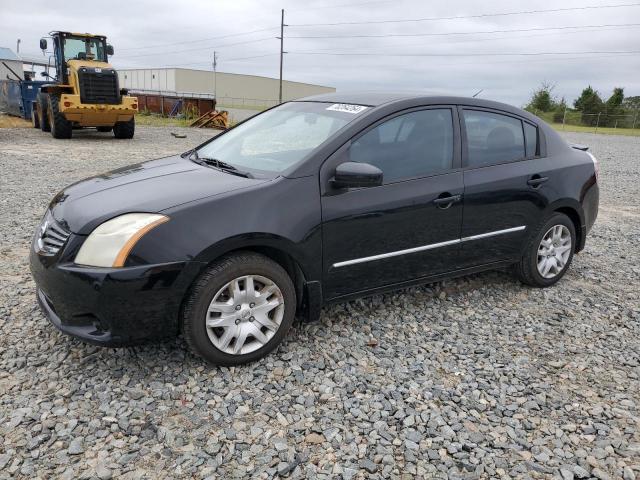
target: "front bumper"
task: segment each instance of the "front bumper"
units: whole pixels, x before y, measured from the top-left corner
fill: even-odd
[[[126,346],[176,336],[179,331],[179,319],[181,304],[191,284],[199,274],[204,265],[197,262],[183,262],[122,268],[96,268],[79,266],[72,263],[58,263],[55,258],[40,255],[32,247],[30,258],[30,268],[37,286],[37,299],[43,311],[54,326],[63,332],[90,343],[103,346]]]
[[[122,122],[129,121],[138,111],[137,97],[127,96],[121,96],[122,100],[120,104],[82,104],[80,95],[62,94],[60,102],[60,110],[68,121],[76,122],[82,126],[112,126],[117,122]]]

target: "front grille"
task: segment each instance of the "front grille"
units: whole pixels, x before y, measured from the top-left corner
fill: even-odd
[[[71,233],[67,231],[57,223],[49,211],[48,211],[38,229],[36,232],[35,246],[39,254],[46,256],[53,256],[57,254],[65,244],[70,234]]]
[[[112,69],[106,69],[82,67],[78,72],[78,76],[81,100],[82,103],[95,104],[120,104],[120,99],[118,77],[116,71]]]

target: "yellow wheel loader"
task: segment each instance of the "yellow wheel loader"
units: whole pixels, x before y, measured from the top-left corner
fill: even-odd
[[[64,32],[50,32],[53,45],[55,64],[55,77],[49,74],[49,69],[41,75],[51,78],[52,82],[42,86],[33,104],[33,126],[51,133],[54,138],[71,138],[73,129],[87,127],[95,127],[98,131],[107,132],[112,131],[116,138],[133,138],[135,129],[135,115],[138,109],[137,98],[127,95],[126,89],[120,89],[117,72],[108,62],[108,56],[113,55],[113,47],[106,43],[106,36]],[[47,39],[40,39],[40,49],[47,50]]]

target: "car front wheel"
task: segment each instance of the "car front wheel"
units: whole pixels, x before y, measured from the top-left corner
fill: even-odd
[[[236,365],[254,361],[266,355],[280,343],[293,323],[296,306],[296,296],[293,282],[285,270],[277,263],[262,255],[248,252],[228,256],[214,263],[196,282],[185,305],[182,322],[182,332],[191,350],[213,364],[227,366]]]
[[[556,283],[563,277],[572,261],[576,243],[576,234],[573,222],[565,215],[561,213],[554,213],[539,229],[535,234],[530,237],[520,262],[516,266],[516,273],[520,280],[525,284],[536,287],[547,287]]]

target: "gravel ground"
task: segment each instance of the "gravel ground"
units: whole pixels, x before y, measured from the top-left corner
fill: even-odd
[[[640,209],[638,202],[640,179],[640,138],[567,134],[569,140],[590,145],[601,161],[601,210],[585,251],[576,257],[568,275],[555,287],[542,291],[522,287],[505,273],[492,272],[324,308],[321,322],[296,327],[279,349],[261,362],[238,368],[210,368],[188,353],[182,340],[116,351],[88,346],[58,333],[37,309],[27,259],[30,238],[50,198],[65,185],[87,176],[134,162],[185,150],[211,133],[187,129],[188,139],[174,139],[166,128],[139,128],[133,141],[114,141],[109,134],[81,132],[71,141],[57,141],[35,130],[0,129],[0,189],[0,478],[275,478],[559,478],[640,479]]]

